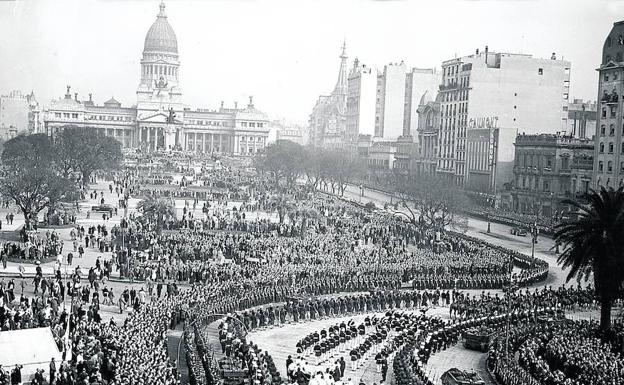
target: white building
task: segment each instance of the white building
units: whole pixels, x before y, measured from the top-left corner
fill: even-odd
[[[376,96],[377,72],[363,64],[356,58],[348,77],[347,110],[347,127],[348,137],[357,139],[358,135],[367,135],[374,136],[375,132],[375,114]]]
[[[416,131],[418,124],[418,104],[424,93],[435,94],[440,83],[440,74],[434,69],[421,69],[415,68],[408,70],[404,62],[385,65],[383,72],[378,72],[377,79],[376,101],[375,110],[375,137],[385,140],[396,140],[400,135],[417,137]]]
[[[441,105],[441,127],[439,137],[438,171],[453,179],[459,185],[475,191],[490,193],[512,180],[515,136],[519,133],[533,134],[538,133],[553,134],[567,129],[570,70],[570,62],[556,59],[554,55],[549,59],[534,58],[530,55],[488,52],[487,46],[484,52],[442,62]]]
[[[53,101],[45,113],[45,130],[50,136],[69,126],[89,127],[100,134],[115,137],[126,147],[142,148],[149,151],[161,149],[175,149],[198,152],[215,152],[245,155],[256,153],[266,146],[269,129],[269,119],[264,113],[256,109],[251,96],[246,107],[240,109],[236,102],[233,108],[225,108],[223,102],[218,110],[200,109],[192,110],[185,105],[182,96],[182,89],[178,81],[181,62],[178,52],[177,38],[165,12],[165,6],[162,2],[157,18],[146,34],[141,62],[141,76],[137,90],[137,105],[125,108],[113,98],[100,105],[95,104],[89,93],[89,100],[79,100],[77,93],[71,94],[69,85],[65,97]]]

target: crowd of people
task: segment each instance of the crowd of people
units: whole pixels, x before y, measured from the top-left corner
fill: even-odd
[[[608,385],[621,383],[624,379],[624,360],[622,356],[624,344],[624,327],[619,323],[607,333],[599,330],[597,322],[588,320],[573,321],[569,320],[550,321],[550,322],[515,324],[511,331],[508,346],[505,337],[501,336],[491,345],[488,358],[488,366],[502,383],[506,385],[524,384],[537,385]]]
[[[236,168],[221,165],[198,170],[184,169],[184,182],[173,183],[163,171],[143,178],[139,166],[116,176],[108,189],[127,205],[129,195],[147,195],[186,200],[181,216],[157,224],[133,213],[127,217],[127,227],[101,225],[77,226],[71,230],[71,245],[63,251],[62,240],[56,252],[69,261],[69,254],[80,259],[85,249],[111,254],[82,275],[77,265],[64,281],[60,275],[35,279],[38,289],[33,299],[24,304],[13,299],[3,303],[2,324],[14,328],[48,325],[58,331],[59,343],[69,340],[68,355],[47,373],[51,383],[178,384],[178,368],[167,354],[167,330],[187,319],[183,337],[192,383],[215,385],[225,367],[240,369],[253,385],[351,383],[347,370],[373,361],[378,367],[381,383],[391,369],[399,385],[430,382],[422,367],[433,353],[456,343],[464,329],[482,323],[498,328],[512,305],[518,322],[548,308],[569,310],[592,307],[595,302],[591,288],[525,289],[507,297],[490,294],[470,295],[463,289],[501,289],[514,282],[523,287],[544,280],[549,272],[547,263],[461,234],[431,230],[409,224],[387,212],[374,212],[334,197],[315,194],[301,186],[286,191],[273,185],[268,178]],[[341,323],[303,337],[297,347],[300,356],[291,359],[282,374],[270,354],[251,341],[247,332],[286,324],[379,312],[359,323]],[[200,328],[227,315],[220,332],[221,354],[228,359],[218,364]],[[99,303],[133,309],[123,323],[103,322],[99,313]],[[121,277],[140,282],[147,289],[135,290],[134,286],[114,293],[104,282],[119,269]],[[448,305],[450,318],[430,317],[417,310]],[[74,296],[71,316],[62,310],[65,296]],[[565,351],[566,340],[560,340],[555,351]],[[557,363],[563,359],[554,353],[547,357]],[[13,297],[17,288],[19,281],[11,283]],[[23,322],[25,312],[35,321]],[[104,199],[96,191],[92,199]],[[16,313],[21,320],[14,327]],[[162,185],[153,182],[162,177]]]

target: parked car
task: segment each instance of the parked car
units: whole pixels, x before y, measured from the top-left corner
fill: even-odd
[[[510,232],[512,235],[521,236],[525,236],[529,233],[528,232],[525,228],[518,226],[516,226],[511,228]]]

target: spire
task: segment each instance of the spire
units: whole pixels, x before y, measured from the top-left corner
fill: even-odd
[[[162,17],[165,18],[167,17],[165,11],[165,6],[164,1],[161,1],[160,6],[159,4],[160,11],[158,15],[158,17]]]
[[[341,61],[338,79],[334,90],[332,94],[335,95],[347,95],[347,60],[346,47],[346,43],[347,42],[343,41],[342,50],[340,57]]]

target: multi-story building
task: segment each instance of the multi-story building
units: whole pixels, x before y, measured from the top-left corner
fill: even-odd
[[[51,136],[68,126],[78,126],[91,128],[101,134],[116,137],[124,147],[142,148],[151,151],[159,149],[176,149],[198,152],[218,152],[245,155],[255,153],[265,147],[269,131],[269,119],[264,113],[256,109],[251,98],[245,108],[225,108],[223,102],[218,110],[198,109],[193,111],[184,104],[179,79],[180,62],[176,35],[168,20],[165,10],[165,6],[162,2],[156,20],[149,29],[145,38],[140,70],[141,76],[137,92],[137,105],[125,108],[114,97],[98,106],[89,93],[89,100],[79,100],[77,93],[71,94],[69,85],[64,97],[52,102],[45,112],[44,123],[46,132]]]
[[[358,135],[367,135],[374,136],[375,132],[375,115],[376,93],[377,76],[376,71],[362,63],[356,58],[348,77],[347,112],[346,120],[347,130],[347,136],[350,141],[357,141]]]
[[[375,131],[374,136],[386,140],[395,140],[401,135],[406,136],[416,134],[411,130],[416,128],[418,119],[417,111],[418,107],[417,103],[425,92],[434,93],[439,83],[439,75],[435,69],[423,69],[413,68],[409,72],[404,62],[398,63],[393,63],[385,66],[383,72],[377,73],[377,83],[375,113]]]
[[[20,132],[38,133],[41,128],[41,110],[33,92],[28,95],[24,95],[19,91],[13,91],[8,94],[0,96],[0,139],[6,140],[12,138]]]
[[[624,21],[615,22],[604,42],[600,67],[597,69],[599,73],[598,96],[598,112],[596,126],[593,173],[593,187],[604,186],[617,188],[624,183],[624,128],[622,100],[621,96],[623,91],[622,81],[624,77]]]
[[[555,133],[567,129],[567,109],[570,72],[570,62],[556,59],[554,53],[550,59],[537,59],[530,55],[489,52],[487,46],[484,52],[477,50],[475,54],[445,61],[442,65],[442,82],[440,86],[441,123],[439,137],[437,171],[472,191],[492,193],[505,183],[511,181],[514,156],[513,142],[519,130],[528,133]]]
[[[513,172],[513,183],[511,191],[513,210],[525,214],[532,214],[547,217],[563,210],[560,203],[563,199],[571,197],[578,192],[587,191],[589,187],[588,160],[591,162],[594,147],[592,139],[579,139],[568,135],[552,134],[522,134],[517,136],[515,143],[515,152]]]
[[[357,140],[351,135],[347,138],[347,93],[348,89],[347,80],[347,64],[346,45],[343,43],[342,52],[340,56],[341,61],[338,78],[334,89],[330,95],[320,95],[309,118],[310,136],[310,142],[315,146],[331,148],[342,148],[348,144],[347,139]]]
[[[306,145],[308,142],[308,132],[307,128],[298,125],[287,123],[283,121],[272,121],[271,124],[271,128],[276,130],[276,135],[275,140],[278,141],[288,140],[301,145]]]
[[[567,133],[568,133],[575,137],[582,138],[592,138],[596,131],[596,125],[597,105],[595,101],[584,101],[581,99],[575,99],[568,104],[568,124]]]

